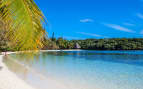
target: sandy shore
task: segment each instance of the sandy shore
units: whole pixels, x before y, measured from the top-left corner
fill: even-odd
[[[31,87],[31,86],[24,82],[24,80],[19,79],[15,74],[8,70],[8,69],[4,64],[2,61],[2,59],[3,55],[0,55],[0,68],[1,66],[0,71],[0,89],[35,89]]]
[[[40,52],[46,52],[59,51],[83,51],[85,50],[77,49],[71,49],[67,50],[66,49],[62,50],[40,50]]]
[[[3,55],[0,55],[0,89],[36,89],[34,88],[28,84],[23,80],[17,76],[16,75],[15,73],[11,72],[8,68],[3,62]],[[58,81],[58,82],[55,80],[50,78],[46,78],[45,77],[46,81],[45,83],[49,86],[47,86],[47,89],[72,89],[70,88],[67,86],[66,86],[62,83]],[[14,52],[9,52],[6,54],[10,54]]]

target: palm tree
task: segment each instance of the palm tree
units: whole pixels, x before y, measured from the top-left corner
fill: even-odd
[[[5,24],[7,25],[6,30],[8,30],[8,32],[4,35],[10,40],[11,46],[12,46],[16,48],[18,50],[35,50],[39,49],[43,47],[43,39],[46,35],[46,31],[43,29],[43,25],[45,22],[44,16],[41,11],[33,0],[0,0],[0,16]]]

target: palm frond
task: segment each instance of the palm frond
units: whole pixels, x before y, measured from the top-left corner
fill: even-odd
[[[7,28],[9,31],[7,35],[11,42],[13,46],[14,46],[18,49],[16,50],[35,50],[39,49],[43,46],[42,41],[46,34],[45,30],[43,28],[43,23],[45,22],[44,17],[44,16],[38,7],[33,0],[0,0],[0,15],[3,19],[6,24],[7,22],[8,28]]]

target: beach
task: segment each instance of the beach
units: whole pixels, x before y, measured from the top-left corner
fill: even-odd
[[[2,60],[3,58],[2,59],[3,55],[0,55],[0,68],[1,66],[0,73],[0,89],[36,89],[32,87],[31,86],[24,82],[24,80],[18,78],[15,74],[8,70],[8,69],[2,61],[4,60]]]
[[[3,60],[4,52],[3,55],[0,55],[0,89],[41,89],[40,87],[36,88],[38,87],[35,88],[35,85],[34,87],[30,84],[25,81],[21,78],[17,76],[14,72],[10,71],[8,67],[3,63]],[[62,83],[58,81],[54,80],[56,79],[49,78],[45,78],[45,77],[40,75],[42,77],[47,80],[46,81],[45,84],[46,82],[47,86],[46,89],[72,89]],[[10,54],[14,52],[9,52],[6,54]],[[37,75],[39,76],[38,74],[34,74]],[[30,68],[29,70],[31,71]]]

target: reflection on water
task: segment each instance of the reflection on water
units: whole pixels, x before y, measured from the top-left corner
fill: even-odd
[[[43,87],[40,89],[47,89],[46,82],[46,78],[50,77],[56,80],[61,82],[67,86],[71,89],[141,89],[143,86],[142,87],[143,79],[143,51],[59,51],[57,52],[42,52],[34,54],[33,54],[32,58],[26,54],[13,54],[9,56],[10,57],[5,60],[5,62],[10,69],[11,70],[15,72],[19,75],[23,77],[26,81],[36,85],[38,87]],[[46,77],[45,80],[41,79],[42,78],[38,75]],[[35,83],[31,80],[38,79]],[[26,65],[26,68],[23,67],[23,65]]]
[[[27,69],[22,65],[18,63],[15,62],[17,61],[9,60],[11,59],[7,57],[9,56],[5,56],[4,58],[4,62],[8,67],[9,69],[15,72],[20,75],[27,75],[28,71],[29,73],[28,69]],[[27,77],[25,76],[24,76],[25,78]]]

